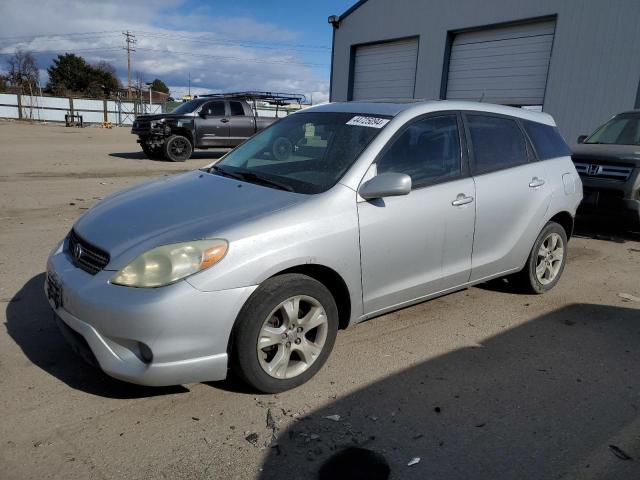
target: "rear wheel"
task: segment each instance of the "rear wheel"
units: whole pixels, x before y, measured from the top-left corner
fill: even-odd
[[[172,135],[166,139],[163,146],[163,150],[165,158],[174,162],[183,162],[190,158],[193,150],[191,143],[186,137],[179,135]]]
[[[562,226],[554,222],[549,222],[543,229],[536,240],[523,270],[514,276],[514,280],[525,290],[531,293],[544,293],[552,289],[558,282],[563,272],[567,255],[567,234]]]
[[[243,307],[233,334],[232,349],[233,358],[232,369],[249,385],[260,392],[274,393],[297,387],[315,375],[326,361],[334,345],[338,327],[338,311],[333,297],[324,285],[308,276],[297,274],[286,274],[266,280],[254,293]]]

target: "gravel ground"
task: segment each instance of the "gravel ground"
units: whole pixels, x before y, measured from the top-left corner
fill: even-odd
[[[76,218],[103,196],[147,179],[198,167],[221,155],[218,151],[201,152],[183,165],[144,159],[128,129],[72,128],[4,122],[0,124],[0,292],[4,327],[0,335],[0,474],[4,479],[175,478],[203,479],[314,478],[322,461],[347,446],[359,446],[381,453],[390,464],[393,479],[531,478],[640,479],[640,305],[633,297],[640,297],[640,236],[601,225],[595,230],[582,226],[570,244],[569,261],[559,286],[544,297],[515,294],[503,282],[492,282],[372,320],[342,332],[327,366],[307,385],[279,395],[255,395],[232,381],[165,388],[144,388],[117,381],[84,364],[67,347],[55,327],[42,291],[44,262],[50,249],[67,233]],[[406,466],[416,456],[420,462]]]

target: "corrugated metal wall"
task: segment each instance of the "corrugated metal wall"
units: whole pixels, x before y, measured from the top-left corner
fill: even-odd
[[[409,39],[400,41],[386,42],[381,44],[358,46],[354,52],[355,56],[353,76],[353,86],[352,99],[357,100],[377,98],[412,98],[414,94],[418,45],[418,39]]]
[[[554,116],[563,134],[572,143],[579,134],[590,132],[617,112],[633,108],[640,79],[640,0],[535,0],[458,0],[454,1],[444,0],[369,0],[344,19],[335,33],[332,84],[332,101],[346,100],[349,92],[349,70],[353,45],[413,36],[419,36],[419,49],[415,91],[416,98],[440,98],[448,77],[443,71],[451,43],[456,33],[462,30],[547,17],[556,19],[556,28],[544,99],[544,110]]]
[[[555,27],[555,21],[543,21],[498,28],[487,28],[470,32],[456,34],[453,40],[450,54],[446,95],[447,99],[481,101],[518,106],[543,104]]]

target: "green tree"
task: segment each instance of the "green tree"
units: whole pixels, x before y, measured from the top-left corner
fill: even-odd
[[[52,66],[48,68],[49,80],[47,91],[59,95],[79,94],[94,97],[108,96],[120,87],[120,83],[117,78],[115,68],[107,62],[100,62],[93,66],[86,62],[84,58],[68,52],[55,58]]]
[[[154,79],[151,86],[152,90],[169,94],[169,89],[165,83],[161,80],[157,78],[155,79]]]
[[[49,77],[49,81],[47,87],[47,91],[57,95],[68,95],[74,93],[85,93],[91,82],[91,66],[81,57],[71,53],[66,53],[53,60],[53,65],[47,69]]]
[[[111,64],[105,61],[100,61],[92,67],[93,71],[94,83],[98,83],[104,93],[107,95],[114,93],[122,86],[117,76],[115,67]]]
[[[2,75],[0,75],[0,92],[4,92],[7,91],[7,86],[6,77]]]

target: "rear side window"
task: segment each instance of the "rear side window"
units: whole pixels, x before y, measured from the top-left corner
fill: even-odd
[[[407,127],[377,162],[377,173],[391,172],[407,174],[411,177],[413,186],[417,187],[429,184],[446,181],[460,176],[461,170],[461,160],[458,125],[456,115],[444,115],[416,121]]]
[[[509,118],[472,114],[468,114],[467,119],[473,150],[473,160],[472,165],[474,174],[480,174],[508,168],[527,163],[527,151],[525,138],[516,121]]]
[[[231,116],[243,116],[244,114],[244,110],[242,104],[239,102],[232,101],[231,103],[230,101],[230,112]]]
[[[542,160],[564,156],[570,156],[572,152],[560,134],[557,128],[547,125],[531,121],[522,121],[524,127],[532,143],[537,154],[538,159]]]

